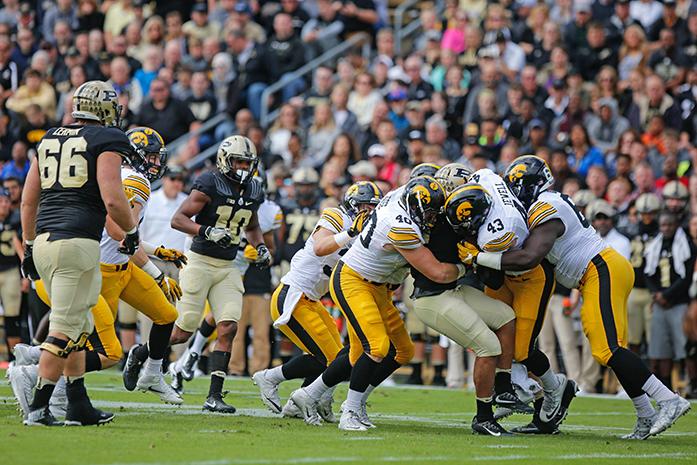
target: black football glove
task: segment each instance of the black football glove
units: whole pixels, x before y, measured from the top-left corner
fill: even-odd
[[[138,231],[135,227],[134,230],[130,232],[127,232],[125,238],[121,242],[121,244],[118,250],[121,254],[132,255],[138,250],[140,241]]]
[[[24,259],[21,264],[22,273],[24,277],[35,281],[41,279],[34,263],[33,256],[33,246],[30,244],[25,244],[24,253]]]

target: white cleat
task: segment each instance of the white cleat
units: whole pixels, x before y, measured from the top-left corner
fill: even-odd
[[[690,402],[676,394],[674,398],[669,400],[658,402],[657,405],[659,409],[654,422],[650,429],[650,436],[658,435],[669,428],[682,416],[688,412],[691,408]]]
[[[304,388],[299,388],[291,393],[290,398],[301,412],[306,423],[315,426],[320,426],[322,422],[317,410],[316,402],[308,395]]]
[[[367,413],[367,403],[362,403],[359,411],[355,412],[358,416],[360,422],[369,429],[376,428],[376,425],[372,422]],[[346,411],[345,404],[345,400],[341,405],[340,410],[342,414]]]
[[[56,418],[63,418],[66,416],[68,403],[66,388],[66,382],[64,377],[61,377],[56,384],[49,403],[49,408],[52,415]]]
[[[564,374],[559,373],[555,375],[558,381],[558,387],[555,389],[550,391],[544,390],[544,397],[539,416],[541,421],[545,423],[548,423],[556,416],[560,409],[562,400],[566,387],[567,379]]]
[[[20,343],[15,345],[13,349],[13,353],[15,357],[15,365],[23,366],[30,365],[35,365],[39,363],[40,352],[35,349],[34,347],[27,344]]]
[[[360,421],[358,412],[351,410],[344,410],[342,412],[338,427],[340,430],[349,431],[366,431],[370,428],[364,424]]]
[[[142,374],[137,381],[136,389],[143,391],[149,391],[158,394],[161,400],[166,403],[177,405],[181,405],[183,401],[182,397],[169,385],[166,383],[162,374],[150,375],[152,374]]]
[[[293,401],[292,399],[289,399],[283,407],[281,413],[283,417],[290,418],[298,418],[303,419],[303,414],[302,412]]]
[[[257,372],[251,377],[254,383],[260,390],[261,401],[274,413],[282,413],[281,400],[278,391],[278,384],[272,382],[266,377],[267,369]]]
[[[38,373],[38,366],[34,365],[26,366],[14,366],[8,369],[7,375],[9,379],[13,392],[19,404],[23,419],[26,420],[30,412],[29,407],[33,400],[33,392],[37,383]]]
[[[625,435],[621,436],[621,439],[630,440],[643,440],[647,439],[650,435],[650,430],[657,416],[657,413],[649,417],[638,417],[635,427],[632,433]]]
[[[337,423],[338,421],[336,417],[333,412],[333,404],[334,400],[333,395],[334,389],[329,389],[323,393],[317,405],[317,409],[318,413],[323,420],[328,423]]]

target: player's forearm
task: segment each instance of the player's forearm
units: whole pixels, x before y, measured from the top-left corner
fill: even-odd
[[[36,222],[37,206],[27,206],[23,200],[22,202],[21,213],[22,233],[24,241],[34,241],[36,234]]]
[[[533,268],[542,262],[545,256],[533,250],[523,249],[511,251],[506,252],[501,255],[501,266],[497,269],[515,271],[524,271]],[[478,263],[482,263],[480,258],[478,256]]]
[[[465,270],[463,265],[458,265],[447,263],[440,263],[438,267],[437,267],[431,272],[431,276],[426,276],[433,281],[438,283],[445,284],[450,283],[457,280],[460,275],[464,275]]]
[[[313,246],[314,253],[319,257],[330,255],[348,243],[350,239],[345,231],[340,233],[325,235],[320,237],[316,237]]]
[[[141,246],[136,252],[135,254],[131,256],[131,261],[136,265],[141,268],[148,262],[150,262],[149,258],[145,252],[143,250]]]
[[[264,244],[264,240],[263,235],[260,228],[258,226],[253,228],[245,230],[245,235],[249,244],[256,248],[259,244]]]
[[[178,212],[172,217],[171,223],[171,227],[176,230],[192,236],[199,235],[199,231],[201,230],[202,226],[198,224],[182,213]]]
[[[24,241],[33,241],[36,235],[36,220],[40,196],[40,185],[38,167],[38,162],[34,159],[31,165],[25,181],[25,185],[22,194],[21,207],[20,211],[21,215],[22,232]]]

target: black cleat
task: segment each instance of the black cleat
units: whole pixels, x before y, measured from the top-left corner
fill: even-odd
[[[499,418],[507,416],[513,413],[526,414],[533,414],[535,410],[527,404],[520,400],[514,393],[508,392],[505,392],[498,394],[494,397],[493,402],[497,407],[504,408],[510,411],[507,415],[498,415]]]
[[[23,422],[24,425],[29,426],[62,426],[65,424],[55,419],[48,406],[47,407],[35,410],[29,412],[26,419]]]
[[[136,343],[129,351],[123,371],[123,381],[125,388],[129,391],[134,391],[136,387],[140,371],[143,364],[135,356],[135,350],[142,345]]]
[[[471,426],[474,434],[494,436],[494,437],[509,436],[513,435],[504,428],[493,418],[487,420],[479,421],[475,415],[472,421]]]
[[[444,377],[442,376],[435,376],[432,381],[431,385],[434,386],[446,386],[446,381]]]
[[[112,422],[114,418],[114,413],[102,411],[93,407],[89,399],[78,402],[69,402],[65,420],[65,426],[84,426],[101,425]]]
[[[527,425],[515,427],[510,430],[514,433],[525,434],[541,434],[554,435],[559,433],[559,430],[553,425],[549,425],[541,422],[539,418],[532,421]]]
[[[172,375],[172,381],[170,385],[180,396],[183,394],[184,390],[184,382],[182,374],[179,372],[177,372]]]
[[[421,376],[420,375],[416,375],[412,373],[408,378],[406,381],[406,384],[411,385],[424,385],[423,380]]]
[[[236,412],[236,408],[234,406],[226,404],[223,400],[223,395],[220,393],[214,393],[216,394],[209,395],[204,404],[203,405],[203,409],[211,412],[229,414],[233,414]]]

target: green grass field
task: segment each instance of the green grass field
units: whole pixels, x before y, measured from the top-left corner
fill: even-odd
[[[201,408],[208,385],[207,378],[188,383],[184,406],[176,407],[161,404],[155,395],[123,390],[119,373],[111,371],[89,376],[87,382],[94,404],[117,413],[115,421],[105,427],[67,428],[29,428],[22,426],[8,383],[0,383],[0,464],[15,465],[44,464],[135,465],[338,464],[348,463],[371,464],[389,463],[432,464],[494,463],[513,461],[517,464],[571,463],[588,464],[648,464],[697,463],[697,413],[691,412],[663,435],[639,443],[616,439],[633,428],[634,416],[630,401],[583,397],[576,399],[560,435],[548,437],[517,436],[501,439],[472,435],[469,425],[474,411],[474,395],[463,391],[431,389],[381,388],[372,395],[369,410],[378,428],[364,433],[343,433],[335,425],[307,426],[300,420],[283,419],[268,412],[259,399],[256,387],[247,379],[226,380],[227,400],[240,410],[236,416],[202,414]],[[510,426],[527,422],[527,417],[517,416],[503,424]],[[286,383],[280,391],[284,400],[297,383]],[[345,386],[337,390],[335,410],[345,395]]]

